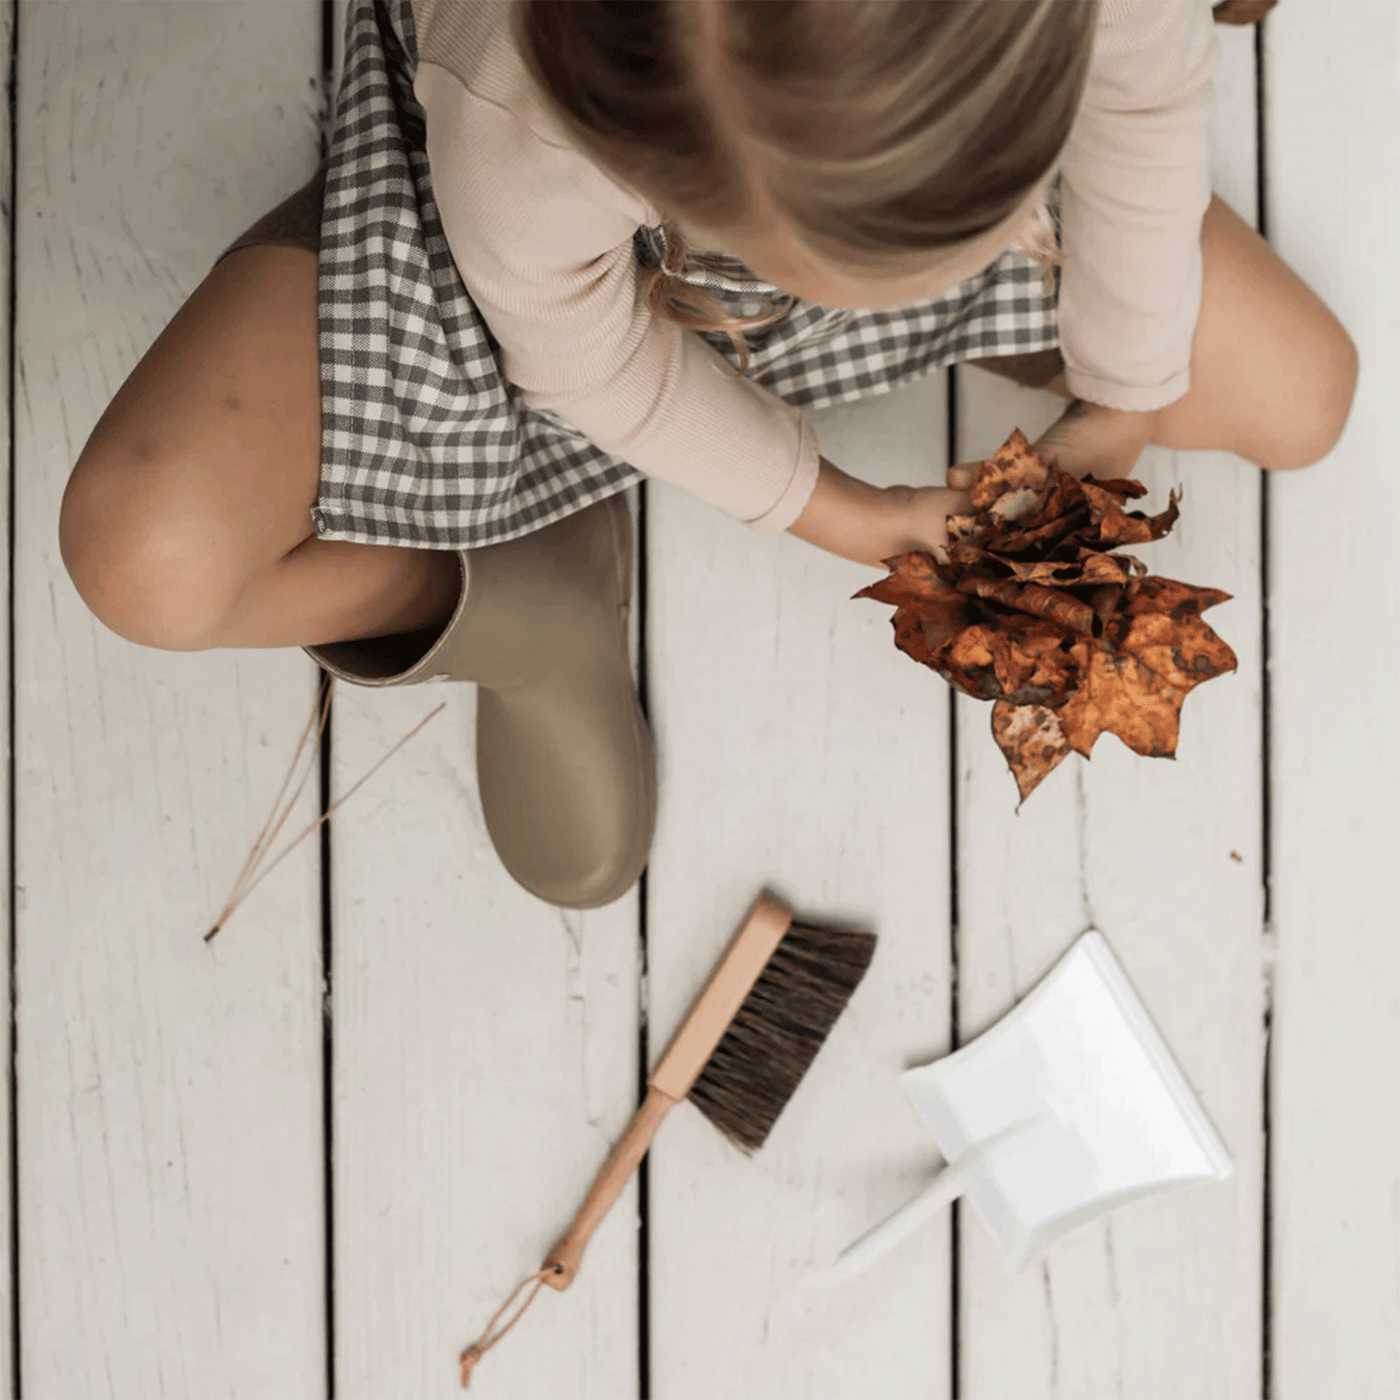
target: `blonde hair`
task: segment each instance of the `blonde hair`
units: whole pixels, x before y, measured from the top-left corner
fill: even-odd
[[[1008,221],[1052,175],[1079,109],[1090,66],[1100,0],[513,0],[511,32],[527,71],[576,143],[614,178],[661,209],[666,256],[644,276],[644,295],[653,312],[693,330],[728,332],[746,371],[749,348],[737,332],[780,319],[797,299],[761,316],[735,317],[716,296],[680,278],[693,262],[676,217],[715,231],[738,226],[753,212],[755,184],[775,215],[795,229],[806,246],[842,267],[878,277],[935,275],[981,237]],[[1037,259],[1049,295],[1061,262],[1051,213],[1043,197],[1012,246]]]

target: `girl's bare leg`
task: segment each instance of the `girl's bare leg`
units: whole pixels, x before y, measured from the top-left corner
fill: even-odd
[[[315,645],[415,630],[446,621],[458,596],[461,575],[456,552],[317,540],[309,514],[319,490],[321,431],[316,255],[304,248],[264,244],[239,249],[220,260],[148,350],[97,423],[67,484],[60,517],[60,551],[83,601],[106,626],[135,643],[171,650]]]

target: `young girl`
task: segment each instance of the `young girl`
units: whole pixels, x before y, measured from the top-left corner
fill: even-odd
[[[477,773],[488,830],[509,873],[543,900],[596,908],[629,890],[645,864],[654,825],[656,768],[626,649],[634,541],[622,492],[645,477],[660,477],[763,533],[784,532],[870,568],[907,549],[943,553],[945,516],[968,507],[969,469],[950,470],[948,485],[868,486],[824,458],[806,410],[892,390],[954,361],[972,361],[1076,399],[1039,445],[1070,471],[1127,476],[1145,444],[1239,450],[1268,466],[1316,460],[1341,431],[1356,370],[1349,339],[1314,296],[1211,196],[1208,159],[1217,43],[1205,0],[354,0],[331,153],[311,183],[237,240],[149,352],[96,427],[65,494],[60,543],[75,586],[102,621],[132,641],[173,648],[300,645],[333,675],[364,686],[464,679],[478,683]],[[1235,359],[1286,322],[1293,361],[1285,431],[1262,392],[1244,393]],[[1239,275],[1204,298],[1205,253]]]

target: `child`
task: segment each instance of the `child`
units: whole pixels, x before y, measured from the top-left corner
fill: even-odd
[[[760,532],[784,532],[877,570],[895,552],[943,549],[945,515],[968,507],[966,491],[923,485],[875,489],[825,460],[805,410],[887,391],[955,361],[1006,361],[1018,377],[1076,395],[1080,449],[1130,470],[1157,412],[1186,393],[1200,301],[1216,42],[1207,0],[562,0],[355,0],[331,154],[312,183],[228,248],[208,280],[252,307],[251,279],[274,276],[267,244],[293,244],[319,256],[276,269],[308,292],[314,273],[319,343],[320,457],[297,458],[314,530],[274,562],[226,564],[224,606],[199,645],[301,645],[334,676],[369,686],[452,679],[478,682],[477,772],[488,829],[506,868],[526,888],[561,907],[596,908],[629,890],[646,862],[655,815],[655,761],[627,658],[632,532],[621,492],[649,475],[686,490]],[[121,411],[98,424],[65,498],[65,561],[91,607],[132,589],[79,567],[82,502],[102,500],[110,552],[113,494],[74,488],[119,454]]]

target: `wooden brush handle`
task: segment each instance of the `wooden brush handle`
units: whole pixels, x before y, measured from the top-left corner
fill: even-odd
[[[687,1095],[789,927],[794,912],[777,898],[761,891],[738,934],[649,1081],[648,1094],[603,1167],[568,1232],[545,1262],[546,1282],[559,1291],[566,1289],[576,1275],[586,1244],[645,1155],[666,1112]]]
[[[587,1243],[644,1157],[665,1115],[676,1101],[652,1085],[621,1139],[616,1144],[564,1238],[551,1253],[543,1267],[548,1271],[544,1281],[557,1290],[565,1290],[574,1279]]]

